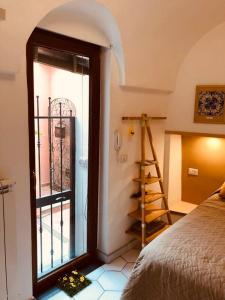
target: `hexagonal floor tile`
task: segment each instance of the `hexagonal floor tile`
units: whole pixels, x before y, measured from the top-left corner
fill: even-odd
[[[101,297],[100,296],[99,300],[120,300],[122,295],[122,292],[110,291],[105,291]]]
[[[105,291],[122,291],[124,288],[128,280],[121,272],[113,271],[106,271],[99,277],[98,281]]]
[[[127,263],[127,266],[126,264],[122,271],[122,273],[128,277],[129,278],[133,269],[134,265],[134,263]]]
[[[91,280],[91,281],[96,280],[100,277],[105,270],[104,268],[100,267],[90,273],[89,274],[88,273],[86,277]]]
[[[104,292],[102,288],[98,282],[97,281],[93,281],[91,285],[88,286],[81,291],[77,294],[74,297],[75,300],[95,300],[99,299],[99,298],[103,293]]]
[[[122,255],[122,259],[123,257],[127,262],[131,263],[134,262],[132,263],[136,262],[137,258],[138,258],[140,251],[137,249],[132,249],[130,250],[126,253]]]
[[[116,271],[121,271],[126,264],[126,261],[122,258],[120,257],[116,259],[109,264],[106,264],[102,266],[105,270]]]

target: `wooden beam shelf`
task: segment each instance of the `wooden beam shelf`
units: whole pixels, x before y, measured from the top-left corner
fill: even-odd
[[[145,206],[146,213],[148,213],[148,211],[152,211],[150,212],[154,211],[158,211],[163,209],[157,205],[150,203],[146,203]]]
[[[171,226],[171,225],[166,224],[163,228],[159,230],[152,234],[148,235],[147,234],[146,241],[148,243],[153,240],[163,232]],[[136,239],[140,241],[142,240],[141,233],[141,231],[137,231],[130,229],[125,232],[131,235]]]
[[[150,210],[146,210],[145,213],[145,222],[148,223],[149,223],[155,220],[164,215],[168,212],[168,210],[160,209],[152,211]],[[128,214],[131,217],[135,219],[140,221],[142,220],[142,216],[141,209],[139,209],[137,210],[132,212]]]
[[[145,203],[151,203],[161,199],[161,198],[165,197],[165,194],[161,193],[160,193],[154,192],[156,193],[150,193],[145,195],[144,200]],[[138,199],[140,201],[143,199],[140,197],[133,197],[131,198]]]
[[[165,194],[161,193],[152,193],[145,196],[145,203],[150,203],[158,200],[165,197]]]
[[[147,184],[151,184],[161,181],[161,178],[155,177],[145,177],[144,182],[142,183]],[[142,179],[140,178],[134,178],[133,181],[141,183],[142,181]]]
[[[144,162],[140,161],[136,161],[135,163],[143,166],[149,166],[157,164],[159,162],[152,160],[145,160]]]
[[[126,116],[122,117],[122,120],[142,120],[142,116],[138,117],[134,116],[127,117]],[[168,118],[166,117],[157,117],[145,116],[146,121],[147,120],[152,120],[150,119],[155,120],[164,120]]]

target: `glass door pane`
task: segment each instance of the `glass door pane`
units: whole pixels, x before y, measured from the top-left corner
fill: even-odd
[[[89,58],[64,52],[40,47],[35,49],[34,76],[35,145],[36,192],[36,218],[37,224],[36,228],[37,242],[37,276],[40,278],[66,263],[87,252],[87,201],[88,179],[88,169],[89,109]]]

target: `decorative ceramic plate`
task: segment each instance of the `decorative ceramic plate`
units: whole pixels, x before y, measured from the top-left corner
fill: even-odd
[[[200,86],[196,86],[195,107],[194,118],[194,122],[199,123],[223,124],[225,124],[225,86],[221,85],[198,85]]]
[[[223,115],[224,111],[224,104],[225,92],[221,91],[203,91],[199,93],[199,97],[198,110],[199,115],[203,116],[207,116],[216,117]]]

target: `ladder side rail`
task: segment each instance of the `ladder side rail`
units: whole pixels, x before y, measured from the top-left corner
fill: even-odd
[[[156,152],[154,148],[153,139],[149,123],[148,119],[146,119],[146,125],[147,133],[149,138],[150,146],[152,151],[153,157],[153,159],[157,162],[155,166],[156,166],[156,168],[157,176],[161,179],[161,172],[159,167],[158,160]],[[163,202],[166,209],[167,210],[169,210],[167,198],[165,197],[163,197]],[[159,181],[161,192],[165,195],[164,188],[162,180]],[[172,224],[172,221],[171,216],[169,211],[167,214],[169,224]]]
[[[141,223],[142,241],[142,249],[145,245],[146,235],[145,212],[145,169],[144,165],[145,159],[145,133],[146,127],[145,120],[145,116],[146,115],[142,114],[141,125],[141,167],[140,165],[141,171]]]

